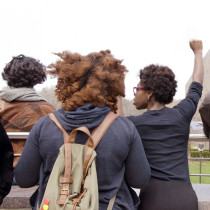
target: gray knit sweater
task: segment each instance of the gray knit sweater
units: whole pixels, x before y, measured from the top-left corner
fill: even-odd
[[[99,201],[100,209],[106,209],[110,199],[116,194],[117,195],[113,209],[127,209],[131,210],[136,209],[138,202],[138,196],[130,192],[131,188],[129,187],[142,188],[147,184],[150,178],[150,168],[147,160],[145,154],[140,137],[133,123],[124,117],[118,117],[109,128],[101,140],[96,149],[97,155],[96,162],[99,190]],[[46,187],[46,184],[57,156],[59,149],[63,143],[62,133],[56,125],[50,120],[48,116],[44,116],[38,121],[32,129],[28,138],[23,152],[15,170],[15,177],[18,185],[25,188],[35,186],[39,180],[39,190],[37,198],[37,202],[40,203]],[[89,104],[70,112],[66,112],[62,109],[55,111],[54,112],[58,120],[65,129],[69,132],[73,129],[80,126],[87,126],[91,131],[100,124],[110,110],[108,107],[99,108]],[[84,133],[79,133],[75,142],[83,144],[86,142],[87,138]]]

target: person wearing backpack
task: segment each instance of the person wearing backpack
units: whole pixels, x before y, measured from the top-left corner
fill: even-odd
[[[57,54],[61,59],[49,66],[50,70],[49,73],[58,77],[56,89],[56,94],[59,101],[62,102],[62,108],[53,112],[54,115],[62,127],[68,134],[73,135],[72,130],[79,128],[88,129],[92,135],[93,130],[103,123],[106,116],[112,111],[116,113],[117,109],[117,96],[125,96],[124,78],[127,71],[126,67],[122,65],[122,61],[114,58],[109,50],[87,54],[85,57],[79,54],[66,51]],[[143,147],[140,137],[133,123],[125,117],[118,116],[111,124],[105,133],[102,137],[95,150],[97,154],[96,159],[96,166],[98,183],[99,201],[99,208],[95,209],[106,210],[110,202],[114,198],[114,202],[113,209],[118,209],[133,210],[138,208],[139,202],[138,197],[131,187],[136,188],[140,188],[145,187],[149,180],[151,174],[150,169]],[[34,199],[35,200],[33,209],[42,208],[41,204],[48,180],[59,152],[59,148],[64,144],[63,134],[58,126],[51,120],[49,116],[44,116],[35,124],[31,130],[22,154],[16,167],[15,176],[17,183],[20,187],[26,188],[34,186],[39,180],[39,188]],[[76,143],[83,144],[87,142],[88,137],[84,132],[79,132],[76,136]],[[62,193],[69,196],[68,189]],[[48,198],[44,205],[50,202]],[[69,178],[67,182],[73,182]]]

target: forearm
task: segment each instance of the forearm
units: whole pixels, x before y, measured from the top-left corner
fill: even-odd
[[[198,82],[201,84],[203,84],[204,75],[204,71],[203,60],[202,52],[196,52],[195,54],[194,65],[194,69],[193,73],[192,78],[193,81]]]
[[[203,84],[204,73],[203,60],[202,52],[203,50],[203,44],[201,40],[191,40],[189,44],[190,44],[190,47],[194,53],[194,68],[192,76],[192,80],[201,84]]]

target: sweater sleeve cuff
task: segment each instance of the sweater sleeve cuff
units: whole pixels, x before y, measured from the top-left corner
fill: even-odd
[[[3,201],[3,198],[0,194],[0,205],[1,205]]]

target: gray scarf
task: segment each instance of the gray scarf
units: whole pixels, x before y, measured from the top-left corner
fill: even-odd
[[[0,91],[0,98],[8,102],[17,101],[42,101],[42,100],[46,101],[45,99],[36,93],[35,89],[31,88],[19,88],[7,87],[1,90]]]

